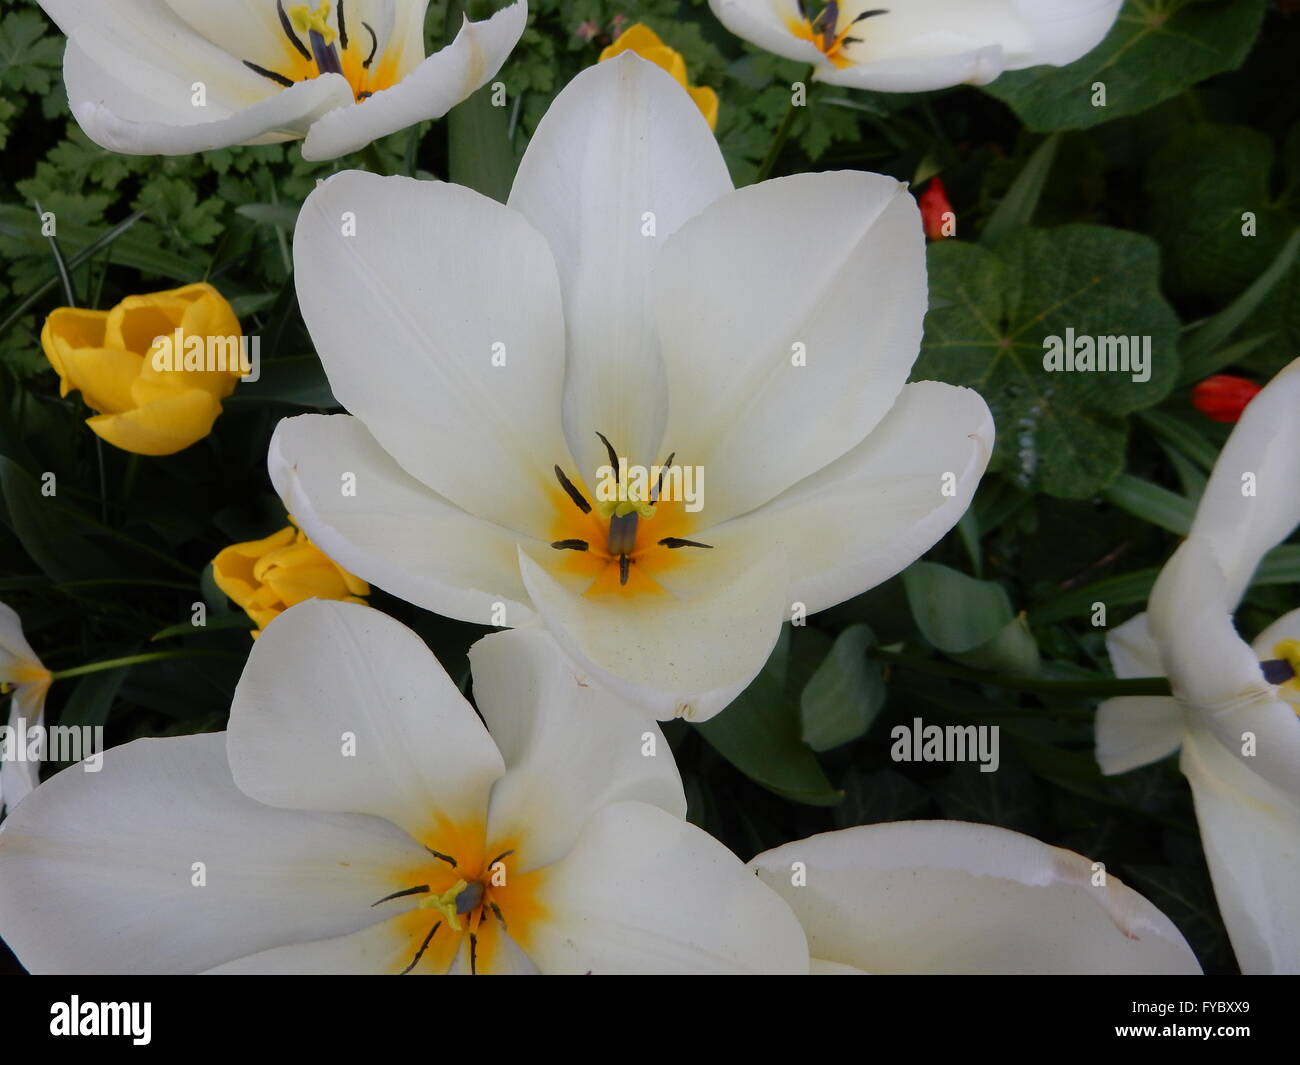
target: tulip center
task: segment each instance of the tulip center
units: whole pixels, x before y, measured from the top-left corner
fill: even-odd
[[[1277,685],[1288,691],[1300,693],[1300,639],[1289,638],[1279,642],[1273,649],[1274,658],[1261,663],[1265,678],[1269,683]]]
[[[430,835],[436,845],[424,844],[434,861],[423,869],[398,873],[394,878],[409,884],[374,902],[372,907],[418,898],[417,905],[394,918],[403,945],[393,967],[401,975],[419,971],[445,972],[468,941],[467,964],[471,974],[495,970],[506,933],[523,948],[529,931],[543,915],[536,897],[540,871],[518,872],[514,846],[498,850],[485,847],[478,830],[450,828]],[[485,854],[495,855],[484,862]]]
[[[396,57],[379,55],[379,41],[374,29],[365,20],[359,23],[361,33],[349,32],[353,28],[347,19],[344,0],[337,0],[332,8],[329,0],[323,0],[314,11],[308,4],[293,5],[286,10],[282,0],[277,0],[279,23],[285,39],[286,59],[279,69],[271,69],[244,59],[244,65],[263,77],[285,87],[329,73],[339,74],[346,78],[358,103],[396,82]]]
[[[712,545],[687,537],[698,517],[686,509],[682,500],[664,498],[664,482],[673,467],[675,455],[670,455],[662,467],[652,467],[655,477],[631,481],[619,477],[617,498],[596,498],[594,506],[583,487],[573,482],[557,464],[554,472],[560,489],[554,496],[555,516],[551,526],[552,549],[563,554],[563,570],[588,581],[584,595],[643,595],[666,594],[657,578],[679,563],[684,552],[712,549]],[[604,435],[597,433],[608,452],[611,470],[626,472],[627,465]]]
[[[862,38],[852,36],[853,29],[858,23],[873,17],[888,14],[888,9],[874,8],[850,17],[838,0],[831,0],[823,5],[821,11],[814,16],[811,11],[811,0],[801,0],[799,5],[803,18],[789,20],[787,27],[793,35],[814,44],[837,68],[842,69],[853,65],[853,61],[846,53],[847,47],[853,44],[862,43]]]

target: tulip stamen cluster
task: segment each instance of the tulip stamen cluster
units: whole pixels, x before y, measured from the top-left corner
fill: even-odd
[[[358,103],[373,95],[375,90],[360,88],[371,68],[378,50],[378,36],[367,22],[360,23],[370,36],[370,51],[365,59],[360,60],[360,71],[350,75],[344,67],[343,56],[349,55],[350,43],[344,12],[344,0],[337,0],[335,11],[337,30],[329,24],[330,8],[328,0],[323,0],[315,12],[306,4],[297,5],[285,11],[282,0],[276,0],[280,24],[289,43],[304,62],[300,64],[302,77],[295,78],[246,60],[241,61],[257,74],[285,87],[290,87],[300,81],[328,73],[336,73],[346,77],[353,86],[355,98]],[[306,44],[300,34],[307,38]]]
[[[797,36],[810,41],[839,68],[852,66],[852,61],[843,53],[847,45],[862,43],[862,39],[850,35],[853,27],[866,19],[889,13],[887,9],[872,9],[864,11],[850,19],[841,30],[842,15],[839,0],[830,0],[814,18],[809,12],[808,0],[800,0],[800,8],[804,16],[802,24],[792,24],[789,29]]]
[[[1265,678],[1271,684],[1300,690],[1300,639],[1283,639],[1273,649],[1274,658],[1261,662]]]

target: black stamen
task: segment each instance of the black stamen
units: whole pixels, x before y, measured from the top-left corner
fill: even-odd
[[[277,83],[285,87],[292,87],[295,83],[293,80],[279,73],[262,67],[244,59],[243,64],[256,73]]]
[[[621,586],[625,586],[629,578],[631,560],[628,555],[624,554],[619,557],[620,583]]]
[[[284,32],[294,46],[302,56],[308,60],[312,60],[312,53],[298,37],[295,32],[287,14],[284,9],[282,0],[277,0],[277,6],[280,24]]]
[[[692,547],[708,549],[712,549],[714,545],[711,545],[686,539],[674,537],[668,537],[658,541],[659,545],[667,547],[671,549],[677,549],[685,547]]]
[[[1272,659],[1261,662],[1261,666],[1265,680],[1270,684],[1277,685],[1285,684],[1297,675],[1289,661],[1280,659]]]
[[[457,863],[455,859],[448,855],[444,854],[426,846],[425,849],[431,854],[437,858],[447,863],[453,868],[457,868]]]
[[[614,448],[608,439],[601,433],[597,431],[596,435],[600,438],[606,448],[611,467],[616,472],[619,468],[619,464],[618,457]]]
[[[392,900],[416,894],[426,893],[430,891],[430,887],[426,884],[398,891],[384,897],[371,904],[371,908]]]
[[[488,905],[500,923],[503,930],[508,930],[508,926],[499,905],[494,901],[489,901]]]
[[[868,18],[877,16],[889,13],[887,9],[874,9],[864,12],[857,16],[851,24],[855,24]]]
[[[323,35],[319,31],[313,30],[309,33],[309,38],[313,51],[316,64],[320,73],[343,73],[337,52],[333,46],[326,43]]]
[[[561,486],[584,515],[591,512],[591,506],[578,489],[572,484],[558,465],[555,465],[554,471]]]
[[[471,931],[470,936],[470,955],[471,975],[477,975],[477,934]]]
[[[345,51],[348,46],[348,37],[345,23],[344,10],[344,0],[338,0],[336,8],[336,17],[338,25],[341,46]]]
[[[412,961],[399,975],[405,975],[411,972],[418,964],[429,945],[434,935],[441,925],[442,921],[438,921],[432,928],[416,953]]]
[[[374,95],[373,92],[366,90],[368,91],[363,91],[357,94],[356,98],[358,102],[362,101]]]
[[[650,503],[657,503],[661,494],[664,476],[672,467],[675,456],[675,452],[669,454],[669,456],[661,470],[654,490],[651,497]]]
[[[513,848],[502,853],[488,863],[487,870],[491,871],[495,865],[514,853]]]
[[[377,35],[371,26],[363,20],[362,25],[370,34],[372,41],[372,45],[371,50],[367,58],[362,63],[363,68],[368,70],[370,67],[376,54],[378,46]]]
[[[862,43],[862,39],[850,36],[847,36],[841,39],[841,46],[856,43]]]
[[[587,541],[579,539],[566,539],[552,542],[550,546],[555,549],[585,551],[589,550],[589,545]]]

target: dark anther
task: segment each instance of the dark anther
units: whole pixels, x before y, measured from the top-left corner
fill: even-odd
[[[508,930],[508,926],[500,907],[495,901],[489,901],[489,907],[500,923],[503,930]]]
[[[341,48],[346,50],[348,46],[348,38],[345,21],[344,12],[344,0],[338,0],[336,8],[336,15],[339,32]]]
[[[561,486],[581,512],[585,514],[590,513],[591,506],[581,493],[566,476],[557,464],[554,471]]]
[[[853,21],[853,25],[868,18],[886,14],[888,13],[888,9],[872,9],[859,14]]]
[[[675,457],[675,452],[669,454],[669,456],[665,463],[661,469],[656,485],[650,500],[651,503],[658,503],[661,494],[664,476],[672,467]]]
[[[368,91],[363,91],[357,94],[356,98],[358,102],[360,102],[372,96],[374,92]]]
[[[711,545],[686,539],[674,537],[668,537],[658,541],[659,545],[674,549],[689,547],[712,549],[713,545]]]
[[[471,975],[477,975],[477,949],[478,941],[476,933],[470,932],[470,959]]]
[[[371,50],[368,56],[362,63],[363,68],[368,70],[370,67],[376,54],[378,46],[377,36],[371,26],[367,23],[363,21],[362,25],[370,34],[372,42]]]
[[[244,59],[243,64],[256,73],[277,83],[285,87],[291,87],[296,83],[291,79],[276,72],[262,67]]]
[[[484,885],[477,881],[470,884],[459,893],[456,898],[456,914],[461,915],[469,913],[481,905],[484,894]]]
[[[487,868],[490,872],[496,865],[507,857],[513,854],[515,850],[511,849],[502,853],[488,863]]]
[[[320,73],[343,73],[337,52],[331,45],[327,45],[322,34],[313,29],[309,34],[309,39],[313,51],[316,64]]]
[[[1289,661],[1278,659],[1262,661],[1261,666],[1265,680],[1270,684],[1277,685],[1285,684],[1297,675]]]
[[[607,550],[610,555],[626,555],[631,553],[635,547],[638,522],[638,513],[634,511],[625,515],[615,515],[610,518]]]
[[[431,854],[437,858],[447,863],[453,868],[457,868],[457,863],[455,859],[448,855],[444,854],[426,846],[425,849]]]
[[[282,0],[277,0],[277,5],[279,20],[283,31],[300,54],[308,60],[312,60],[312,53],[296,34],[284,8]]]
[[[434,935],[441,925],[442,921],[438,921],[432,928],[417,951],[412,961],[399,975],[405,975],[411,972],[418,964],[429,945]]]
[[[598,430],[596,434],[598,436],[606,448],[611,468],[617,472],[619,466],[618,457],[614,448],[608,439],[601,433]]]
[[[379,905],[385,902],[400,898],[417,894],[427,893],[431,890],[428,884],[413,887],[395,892],[384,897],[371,904],[371,908]]]
[[[620,586],[626,585],[629,578],[631,560],[629,556],[625,554],[620,556],[619,560]]]
[[[585,551],[589,550],[589,545],[587,541],[579,539],[567,539],[556,541],[551,543],[550,547],[561,550],[568,550]]]

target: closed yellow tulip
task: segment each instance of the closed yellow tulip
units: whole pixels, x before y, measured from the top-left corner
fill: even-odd
[[[97,414],[86,422],[100,438],[126,451],[153,456],[173,454],[207,436],[221,410],[221,400],[230,395],[241,373],[238,345],[244,335],[232,307],[211,284],[199,283],[167,291],[128,297],[108,311],[59,307],[47,317],[41,336],[44,352],[61,379],[61,396],[76,390]],[[232,355],[226,368],[212,370],[210,358],[183,359],[186,340],[203,338],[206,351],[229,351]]]
[[[213,575],[217,586],[259,626],[253,633],[254,639],[281,612],[307,599],[328,599],[365,604],[361,597],[369,594],[369,585],[334,563],[293,524],[261,540],[234,544],[222,550],[213,561]]]
[[[638,23],[630,27],[602,51],[598,61],[604,61],[628,50],[657,65],[673,76],[692,98],[706,119],[711,129],[716,129],[719,107],[717,93],[709,87],[693,87],[688,84],[686,64],[681,54],[669,47],[646,25]]]

